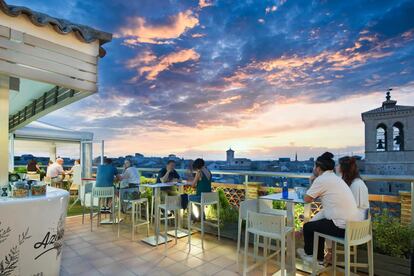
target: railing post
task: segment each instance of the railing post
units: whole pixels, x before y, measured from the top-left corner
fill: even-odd
[[[244,187],[245,185],[245,191],[244,198],[245,200],[248,199],[248,183],[249,179],[247,173],[245,176]]]

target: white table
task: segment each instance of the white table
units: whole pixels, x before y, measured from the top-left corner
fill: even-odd
[[[160,202],[160,198],[161,188],[168,187],[172,187],[175,185],[172,183],[158,183],[154,184],[141,184],[140,187],[148,187],[153,189],[153,193],[155,202],[154,203],[155,225],[155,235],[142,239],[142,241],[149,244],[153,246],[157,246],[157,234],[158,236],[158,244],[163,244],[163,243],[171,241],[172,239],[168,237],[166,242],[163,235],[158,235],[159,231],[159,221],[158,210]]]
[[[304,204],[304,219],[306,223],[310,217],[311,206],[302,199],[297,197],[297,194],[294,192],[289,192],[288,200],[282,197],[282,193],[278,193],[261,196],[260,199],[270,200],[275,201],[281,201],[286,202],[287,220],[287,226],[295,228],[294,221],[294,207],[296,203]],[[307,271],[312,268],[304,266],[303,262],[296,262],[295,247],[295,232],[293,231],[288,237],[287,242],[288,246],[287,255],[287,264],[286,266],[288,275],[296,275],[296,268],[303,271]]]

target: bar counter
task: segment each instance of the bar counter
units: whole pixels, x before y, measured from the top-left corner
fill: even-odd
[[[67,191],[60,189],[47,187],[46,195],[21,198],[0,197],[0,275],[59,275],[61,256],[63,245],[64,230],[69,194]]]

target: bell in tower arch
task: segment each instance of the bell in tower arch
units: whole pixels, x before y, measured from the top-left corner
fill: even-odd
[[[383,140],[381,139],[379,139],[377,143],[377,150],[384,150],[385,149]]]

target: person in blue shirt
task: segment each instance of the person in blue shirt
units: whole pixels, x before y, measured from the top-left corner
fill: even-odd
[[[114,181],[118,179],[119,175],[119,174],[116,168],[112,164],[112,160],[109,158],[105,158],[104,163],[103,165],[98,165],[97,169],[96,180],[96,187],[113,187],[114,185]],[[112,203],[110,199],[108,199],[106,206],[102,207],[101,211],[106,212],[110,212],[110,207]]]
[[[96,182],[96,187],[109,187],[113,186],[114,182],[114,180],[118,178],[118,172],[116,168],[112,165],[112,161],[110,158],[106,158],[103,165],[98,165],[97,169]]]

